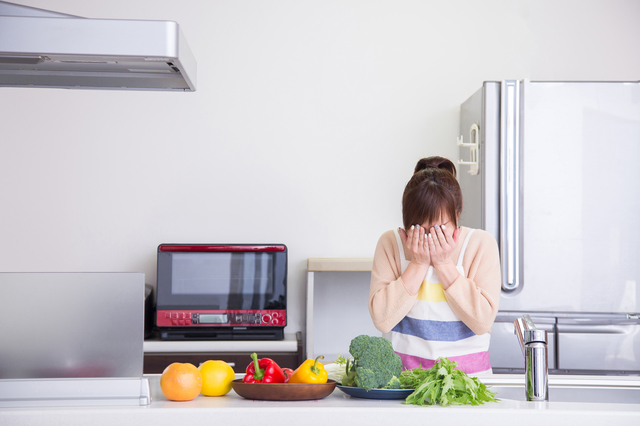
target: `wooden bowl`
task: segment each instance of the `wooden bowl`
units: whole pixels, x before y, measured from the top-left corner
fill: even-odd
[[[246,399],[261,400],[286,401],[311,400],[315,400],[324,398],[332,393],[336,386],[336,381],[329,379],[327,383],[320,384],[278,383],[243,383],[241,379],[232,380],[232,387],[237,394]]]

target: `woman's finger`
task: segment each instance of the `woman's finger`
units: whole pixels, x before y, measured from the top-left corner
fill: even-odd
[[[419,226],[412,226],[412,242],[411,247],[412,251],[416,251],[419,245]]]
[[[432,233],[429,233],[428,237],[428,241],[429,249],[431,250],[435,250],[436,248],[436,244],[434,236]]]
[[[399,227],[398,230],[398,232],[401,238],[402,242],[406,245],[407,245],[408,237],[408,235],[405,229]]]
[[[418,228],[418,239],[419,237],[418,243],[417,250],[421,250],[424,248],[425,240],[425,233],[423,228],[419,227]]]
[[[412,227],[407,230],[407,239],[406,244],[407,248],[411,248],[413,244],[413,227]]]
[[[440,246],[436,232],[435,227],[432,227],[429,234],[434,244],[435,249],[436,248],[439,248]]]
[[[433,228],[435,228],[435,232],[438,238],[439,243],[443,246],[449,243],[447,240],[446,236],[440,226],[437,225]]]
[[[458,239],[460,232],[460,227],[456,227],[456,229],[455,229],[452,237],[455,244],[457,245],[458,241]]]

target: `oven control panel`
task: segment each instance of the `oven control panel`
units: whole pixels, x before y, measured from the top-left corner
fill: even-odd
[[[209,327],[226,326],[259,326],[282,327],[286,326],[286,310],[244,310],[232,311],[186,310],[157,310],[156,323],[158,327],[190,327],[205,326]]]

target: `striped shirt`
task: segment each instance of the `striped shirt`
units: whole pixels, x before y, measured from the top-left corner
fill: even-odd
[[[490,341],[490,333],[476,334],[458,317],[449,304],[441,283],[434,268],[430,266],[413,305],[405,317],[383,336],[391,341],[395,351],[400,355],[404,369],[412,369],[416,367],[431,368],[438,358],[445,357],[458,363],[459,368],[469,374],[479,374],[491,371],[488,349]],[[465,275],[462,260],[473,231],[472,229],[466,236],[459,254],[456,267],[463,277]],[[401,270],[403,273],[409,263],[405,257],[402,243],[396,230],[395,235],[400,255]]]

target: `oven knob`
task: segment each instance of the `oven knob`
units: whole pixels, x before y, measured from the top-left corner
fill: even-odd
[[[274,325],[278,325],[278,323],[279,323],[277,319],[273,319],[272,324]]]
[[[274,312],[272,315],[273,318],[277,318],[278,317],[278,313]]]
[[[271,320],[271,316],[266,314],[262,316],[262,319],[264,323],[269,323]]]

